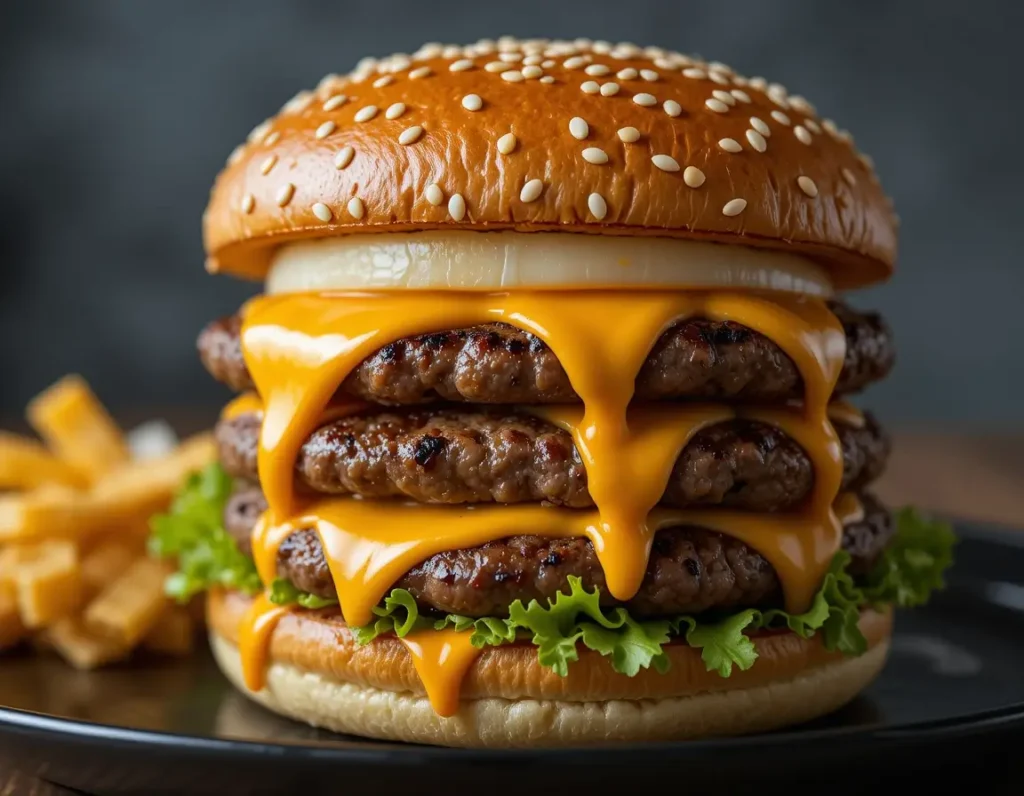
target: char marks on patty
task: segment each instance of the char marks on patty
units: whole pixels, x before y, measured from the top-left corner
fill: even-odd
[[[424,334],[393,341],[363,361],[344,381],[339,393],[389,405],[407,405],[439,400],[492,404],[541,404],[579,401],[556,355],[538,337],[506,324],[488,324],[469,328]],[[802,380],[792,360],[770,339],[738,323],[690,319],[674,325],[659,338],[643,365],[635,383],[638,400],[662,400],[680,398],[770,403],[802,398]],[[846,331],[847,352],[835,393],[850,394],[885,376],[894,364],[894,348],[890,329],[877,313],[861,312],[835,301],[829,304]],[[241,352],[239,315],[210,323],[199,336],[198,347],[203,363],[213,376],[236,390],[251,389],[252,383]]]
[[[592,507],[586,470],[569,433],[533,416],[494,411],[467,412],[460,409],[414,409],[345,417],[318,428],[302,445],[296,463],[296,485],[307,492],[375,498],[404,497],[425,503],[456,504],[489,502],[514,503],[543,501],[573,508]],[[661,503],[681,508],[718,505],[755,511],[778,511],[794,507],[810,493],[813,485],[813,463],[803,449],[781,430],[760,422],[738,419],[718,423],[699,430],[677,458]],[[843,490],[858,489],[876,478],[884,468],[889,452],[889,439],[868,414],[863,429],[837,424],[844,458]],[[260,415],[251,412],[219,423],[216,432],[220,461],[232,476],[256,481]]]

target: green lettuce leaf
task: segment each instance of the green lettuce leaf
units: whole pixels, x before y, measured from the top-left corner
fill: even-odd
[[[893,603],[901,607],[914,607],[926,603],[931,593],[944,587],[943,575],[952,562],[956,538],[950,525],[926,517],[912,507],[906,507],[894,512],[896,531],[880,562],[868,577],[864,593],[871,603]]]
[[[337,605],[337,599],[326,599],[313,594],[300,591],[288,579],[276,578],[271,585],[269,599],[273,603],[279,605],[297,604],[308,609],[317,609]]]
[[[173,501],[167,513],[154,516],[150,523],[151,534],[148,543],[150,553],[158,557],[178,559],[178,570],[167,579],[164,589],[168,595],[183,603],[194,595],[215,586],[229,587],[251,594],[258,593],[262,586],[252,559],[242,554],[235,542],[223,527],[223,511],[233,488],[233,481],[218,464],[212,464],[189,477]]]

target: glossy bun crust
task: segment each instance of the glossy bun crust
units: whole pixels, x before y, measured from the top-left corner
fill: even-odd
[[[203,221],[209,269],[262,279],[274,244],[297,238],[359,233],[447,229],[545,231],[664,236],[766,247],[780,247],[815,258],[829,268],[838,287],[855,287],[884,279],[891,273],[896,251],[896,218],[867,157],[858,154],[849,135],[817,116],[811,103],[759,78],[745,78],[722,64],[709,64],[655,48],[589,43],[502,40],[461,47],[427,45],[414,55],[364,61],[351,76],[328,75],[314,91],[299,93],[277,116],[258,126],[234,153],[216,183]]]
[[[524,644],[484,649],[463,682],[461,707],[455,717],[440,718],[430,706],[406,649],[397,639],[383,637],[359,647],[342,621],[330,612],[303,611],[285,616],[272,634],[266,687],[258,693],[248,691],[242,680],[237,628],[251,600],[237,593],[211,593],[207,608],[211,647],[222,670],[241,691],[273,711],[326,729],[384,739],[456,746],[491,747],[562,746],[608,742],[676,740],[767,731],[828,714],[852,699],[874,679],[885,663],[892,630],[892,612],[863,612],[860,625],[870,649],[858,658],[825,651],[818,639],[804,640],[789,632],[756,637],[759,658],[752,668],[725,679],[706,671],[698,651],[681,644],[667,647],[672,666],[666,675],[648,669],[631,678],[615,673],[605,658],[584,649],[564,679],[538,663],[534,646]]]

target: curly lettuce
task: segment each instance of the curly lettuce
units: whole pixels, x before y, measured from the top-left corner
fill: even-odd
[[[165,582],[165,593],[182,602],[187,602],[192,596],[217,586],[237,589],[249,594],[257,594],[263,587],[251,557],[244,555],[223,526],[223,512],[234,486],[232,478],[217,464],[211,464],[201,471],[190,475],[172,503],[168,512],[151,518],[148,545],[151,555],[163,558],[177,558],[178,568]]]
[[[752,666],[758,655],[750,634],[761,629],[786,629],[808,639],[820,632],[825,648],[853,655],[863,653],[868,646],[858,624],[861,608],[891,604],[907,608],[923,604],[934,590],[944,588],[943,574],[951,563],[954,537],[951,527],[907,508],[894,513],[896,533],[870,574],[856,582],[848,570],[850,555],[838,552],[808,610],[798,615],[779,610],[748,609],[717,615],[684,616],[656,619],[634,619],[624,607],[602,608],[598,590],[588,591],[577,577],[568,577],[567,589],[548,601],[512,602],[507,618],[449,615],[439,619],[422,616],[411,593],[395,588],[374,611],[374,621],[352,630],[358,643],[365,644],[386,633],[404,637],[415,630],[448,628],[471,634],[470,642],[480,648],[525,640],[537,646],[539,662],[565,677],[570,664],[578,659],[580,645],[608,658],[614,670],[630,677],[649,667],[664,673],[670,663],[664,647],[675,638],[699,649],[706,668],[725,677]],[[157,556],[178,558],[178,571],[167,580],[166,593],[182,601],[213,586],[230,587],[253,595],[263,588],[251,558],[243,554],[223,526],[223,510],[232,490],[232,479],[215,463],[189,478],[167,513],[153,518],[150,551]],[[337,605],[336,601],[303,592],[280,577],[270,584],[269,597],[274,603],[316,609]]]

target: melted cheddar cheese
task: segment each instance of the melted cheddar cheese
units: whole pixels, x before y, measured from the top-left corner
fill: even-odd
[[[269,507],[253,532],[253,555],[264,583],[273,581],[278,545],[297,528],[314,527],[318,532],[346,621],[357,626],[371,621],[372,610],[406,571],[439,551],[475,546],[516,533],[590,538],[604,571],[610,593],[627,601],[640,587],[655,532],[681,524],[701,525],[742,540],[767,558],[779,574],[788,611],[806,609],[842,539],[837,499],[842,476],[841,448],[829,416],[829,401],[842,366],[846,341],[841,325],[821,298],[742,291],[589,290],[497,293],[447,291],[345,292],[264,296],[247,304],[242,331],[243,353],[259,398],[244,396],[224,411],[230,415],[263,407],[263,422],[258,455],[259,476]],[[584,462],[595,509],[583,511],[532,504],[443,506],[325,497],[311,499],[294,492],[294,464],[302,443],[325,419],[364,409],[367,404],[332,401],[338,386],[363,359],[398,338],[492,322],[511,324],[541,338],[557,356],[581,401],[580,405],[520,407],[570,432]],[[637,373],[658,338],[672,323],[690,317],[737,322],[770,338],[792,359],[804,380],[802,403],[773,409],[670,403],[631,405]],[[735,417],[757,419],[781,428],[803,447],[814,464],[814,492],[797,512],[770,515],[721,509],[679,510],[657,506],[679,453],[702,427]],[[457,708],[459,681],[475,656],[465,637],[416,635],[405,639],[435,710],[447,716]],[[242,636],[243,667],[249,687],[259,688],[269,630],[281,611],[258,600]]]

